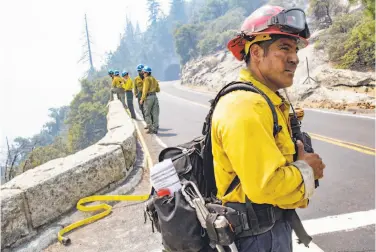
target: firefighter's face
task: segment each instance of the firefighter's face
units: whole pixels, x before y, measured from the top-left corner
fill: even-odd
[[[274,42],[270,45],[267,51],[261,48],[260,56],[257,63],[261,74],[266,81],[274,86],[275,91],[284,88],[289,87],[293,84],[293,80],[296,69],[299,62],[299,59],[297,55],[298,48],[297,43],[294,39],[284,38],[280,38]]]

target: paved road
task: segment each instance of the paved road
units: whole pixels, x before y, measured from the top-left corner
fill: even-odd
[[[304,120],[304,130],[312,133],[314,150],[321,155],[327,166],[325,176],[311,201],[309,209],[299,210],[300,218],[307,220],[362,211],[367,211],[375,209],[375,120],[370,118],[320,112],[307,109]],[[166,82],[161,84],[161,93],[159,97],[161,112],[159,137],[166,145],[171,146],[187,141],[201,134],[202,124],[208,110],[209,101],[214,95],[210,93],[202,93],[181,88],[178,82]],[[315,238],[316,243],[323,251],[375,251],[375,240],[374,236],[375,230],[375,219],[365,215],[369,220],[369,226],[362,227],[350,232],[339,231],[323,235],[319,233]]]

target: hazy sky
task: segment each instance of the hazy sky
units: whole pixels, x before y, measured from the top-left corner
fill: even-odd
[[[124,31],[126,14],[130,17],[134,25],[138,19],[142,31],[146,28],[148,16],[146,5],[146,0],[109,0],[105,1],[93,0],[14,0],[10,1],[2,0],[0,4],[0,104],[0,146],[4,144],[5,136],[12,138],[19,136],[27,137],[39,132],[42,126],[48,119],[48,108],[68,105],[74,94],[79,91],[79,79],[88,66],[78,62],[83,53],[84,33],[84,15],[87,14],[91,36],[93,40],[94,64],[98,69],[102,62],[106,51],[115,50],[119,43],[120,34]],[[160,0],[163,12],[167,13],[169,8],[169,0]]]

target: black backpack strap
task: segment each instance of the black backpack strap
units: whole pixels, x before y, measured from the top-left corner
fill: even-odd
[[[216,105],[222,96],[234,91],[241,90],[254,92],[260,94],[267,102],[271,110],[273,119],[273,134],[274,138],[282,129],[278,122],[278,117],[274,106],[269,97],[262,91],[253,85],[251,82],[234,81],[227,84],[219,91],[214,99],[210,101],[211,103],[211,107],[209,112],[207,116],[203,127],[202,134],[207,135],[205,134],[210,134],[211,128],[211,121],[214,110]],[[240,177],[236,176],[231,183],[225,194],[226,195],[235,189],[240,182],[239,178]]]

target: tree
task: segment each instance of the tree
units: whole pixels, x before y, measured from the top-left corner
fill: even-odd
[[[125,38],[128,45],[133,46],[135,42],[135,33],[133,25],[130,20],[126,16],[126,23],[125,34],[124,38]]]
[[[346,41],[344,45],[343,55],[341,58],[341,63],[338,67],[344,68],[348,68],[360,70],[366,69],[373,70],[375,66],[375,21],[367,18],[351,30],[350,37]]]
[[[331,0],[310,0],[310,2],[309,13],[314,16],[314,17],[319,24],[320,29],[321,28],[328,28],[333,22],[330,13]]]
[[[196,51],[197,51],[196,47],[198,42],[197,32],[197,28],[196,26],[191,24],[181,26],[179,29],[177,29],[174,35],[175,41],[176,52],[180,55],[181,60],[181,64],[185,64],[189,59],[196,56],[197,55]]]
[[[23,149],[24,147],[23,145],[18,148],[16,148],[12,145],[11,147],[9,144],[8,138],[6,138],[7,148],[7,156],[4,167],[5,169],[5,180],[6,182],[10,180],[14,177],[14,170],[17,164],[17,160],[19,157],[20,153],[20,149]]]
[[[84,47],[88,47],[87,48],[84,53],[84,54],[80,60],[80,61],[89,62],[90,66],[89,70],[87,72],[87,77],[89,78],[93,78],[93,75],[95,71],[95,69],[93,65],[93,60],[91,46],[92,45],[91,38],[89,32],[87,18],[86,13],[85,16],[85,42]]]
[[[171,0],[170,5],[171,6],[170,11],[170,15],[169,15],[172,22],[177,22],[183,24],[187,22],[187,17],[186,12],[185,1],[183,0]]]
[[[228,1],[224,0],[208,0],[208,1],[205,7],[201,10],[200,21],[206,21],[213,20],[225,14],[229,9],[229,5]]]
[[[205,0],[192,0],[188,2],[186,2],[186,7],[188,18],[188,22],[191,23],[196,23],[200,21],[200,13],[201,9],[205,6],[206,2]]]
[[[136,38],[140,36],[141,34],[141,30],[139,24],[139,23],[137,20],[135,31],[135,36]]]
[[[147,0],[148,9],[149,13],[149,25],[151,26],[155,26],[158,20],[160,13],[160,5],[158,1],[156,0]]]
[[[47,146],[33,147],[32,151],[29,153],[28,157],[25,161],[21,163],[19,169],[19,173],[22,173],[30,169],[34,168],[54,159],[64,157],[70,154],[66,140],[65,140],[61,137],[57,137],[53,143],[53,144]]]
[[[367,16],[375,20],[375,0],[361,0],[362,5],[365,7],[365,12],[366,16]],[[351,4],[355,4],[359,1],[357,0],[349,0],[349,3]]]
[[[106,117],[107,111],[106,106],[109,100],[110,84],[108,78],[103,78],[90,81],[85,79],[81,81],[81,90],[74,98],[70,105],[70,111],[68,115],[67,122],[69,126],[68,139],[67,143],[69,152],[72,153],[87,147],[102,138],[107,131],[107,122]]]
[[[236,7],[244,8],[246,11],[247,16],[249,15],[255,10],[261,6],[267,1],[263,0],[251,0],[253,1],[245,0],[229,0],[229,4],[231,8],[238,8]]]
[[[67,106],[63,106],[59,108],[49,108],[49,117],[53,119],[53,120],[48,122],[42,127],[45,128],[51,136],[55,137],[61,133],[65,128],[65,126],[64,122],[67,117],[69,109],[69,107]]]

